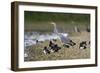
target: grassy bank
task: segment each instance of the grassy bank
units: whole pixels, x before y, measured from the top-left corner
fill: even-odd
[[[76,41],[76,45],[73,47],[67,48],[62,46],[62,42],[61,44],[60,40],[57,40],[56,42],[61,48],[58,52],[52,53],[45,55],[43,52],[43,50],[44,46],[48,46],[49,42],[50,41],[45,41],[45,42],[40,44],[28,47],[28,48],[24,51],[28,53],[28,57],[24,59],[26,60],[24,61],[38,61],[53,60],[62,60],[77,59],[85,59],[90,58],[90,46],[88,45],[86,49],[79,49],[79,44],[80,42],[86,40],[84,41],[89,41],[90,40],[90,36],[89,33],[85,32],[81,32],[83,33],[77,33],[81,35],[77,36],[74,34],[75,35],[70,37],[75,43]]]

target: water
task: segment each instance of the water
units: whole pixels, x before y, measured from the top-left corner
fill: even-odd
[[[53,39],[60,39],[59,36],[54,33],[47,34],[49,33],[43,34],[44,33],[40,34],[39,32],[25,32],[24,35],[24,45],[25,47],[35,45],[39,43],[39,42],[43,42],[47,40],[49,40],[49,41]],[[37,41],[38,41],[38,42],[37,43]]]
[[[62,43],[66,43],[68,40],[65,38],[69,35],[66,33],[60,33],[60,35],[58,35],[55,33],[47,33],[43,34],[45,33],[33,32],[25,32],[24,35],[24,44],[25,50],[29,50],[27,48],[27,47],[38,44],[41,44],[41,42],[44,42],[48,40],[48,41],[56,39],[58,39],[62,41]],[[27,51],[24,52],[24,57],[28,57],[28,55]],[[65,37],[64,38],[64,36],[65,36]]]

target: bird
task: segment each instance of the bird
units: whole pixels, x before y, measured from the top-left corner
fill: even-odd
[[[51,23],[54,27],[54,33],[58,35],[62,43],[65,44],[70,43],[70,40],[68,36],[68,33],[59,33],[57,27],[56,28],[56,23],[55,22],[51,22]]]

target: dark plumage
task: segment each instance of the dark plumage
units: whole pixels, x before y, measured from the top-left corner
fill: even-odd
[[[56,44],[51,41],[50,40],[49,47],[50,47],[52,52],[58,52],[60,48],[61,50],[61,47],[60,47]]]
[[[45,46],[43,50],[44,53],[46,54],[50,54],[50,52],[46,46]]]
[[[87,47],[86,41],[82,41],[79,46],[79,49],[86,49]]]

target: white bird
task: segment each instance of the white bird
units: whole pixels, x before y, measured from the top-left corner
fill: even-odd
[[[69,43],[70,41],[70,40],[67,33],[59,33],[57,29],[56,24],[55,22],[50,23],[53,24],[54,28],[54,33],[58,35],[60,38],[62,43],[65,44]]]

